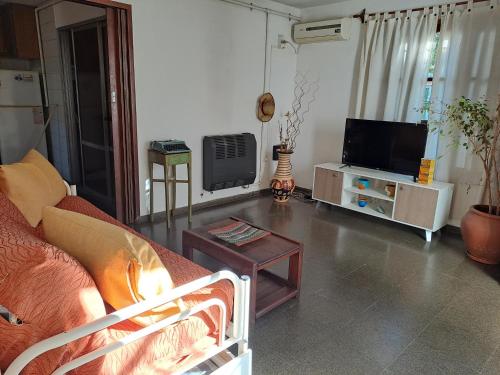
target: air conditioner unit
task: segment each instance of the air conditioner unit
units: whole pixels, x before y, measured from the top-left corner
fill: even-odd
[[[296,24],[293,27],[293,33],[294,39],[297,44],[304,44],[331,40],[344,41],[350,38],[353,19],[351,18],[342,18],[342,19]]]

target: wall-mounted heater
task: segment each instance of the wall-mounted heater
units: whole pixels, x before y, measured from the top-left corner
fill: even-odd
[[[212,191],[253,184],[256,177],[256,140],[254,135],[249,133],[240,134],[215,136],[206,136],[203,140],[203,188],[208,191]]]

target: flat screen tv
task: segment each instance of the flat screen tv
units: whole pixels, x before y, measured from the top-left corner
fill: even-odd
[[[342,162],[347,165],[377,169],[417,177],[421,160],[424,157],[428,133],[428,125],[422,124],[354,119],[347,118],[346,123]]]

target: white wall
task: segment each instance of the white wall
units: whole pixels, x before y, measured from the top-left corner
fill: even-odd
[[[320,80],[320,90],[318,94],[318,99],[314,104],[307,120],[308,131],[304,131],[301,135],[297,152],[294,159],[295,174],[298,186],[312,188],[313,170],[314,164],[330,161],[341,161],[345,121],[352,111],[351,99],[353,80],[357,67],[360,30],[360,20],[355,20],[350,40],[341,42],[327,42],[300,46],[298,62],[298,70],[318,76]],[[302,9],[302,16],[305,21],[312,20],[336,18],[355,15],[365,8],[368,13],[412,8],[445,3],[450,1],[428,0],[350,0],[330,5]]]
[[[132,5],[139,155],[139,174],[142,216],[149,212],[146,187],[148,178],[147,149],[150,141],[172,138],[185,140],[193,152],[193,202],[196,203],[256,190],[267,187],[272,166],[270,161],[264,160],[263,178],[260,185],[258,180],[247,191],[240,187],[202,195],[202,136],[248,132],[255,133],[260,151],[261,124],[255,116],[256,100],[263,90],[266,22],[265,13],[213,0],[126,0]],[[284,112],[290,101],[296,67],[296,55],[290,50],[279,50],[271,47],[277,43],[279,33],[290,39],[292,21],[270,14],[269,19],[269,88],[275,96],[279,112]],[[277,142],[271,139],[276,133],[276,124],[264,127],[264,145],[270,159],[269,146]],[[163,186],[156,184],[155,211],[165,211]],[[268,1],[253,1],[278,10],[297,13],[297,10]],[[177,207],[185,206],[187,201],[187,188],[179,186]],[[180,167],[179,178],[185,177],[184,167]],[[161,168],[156,168],[154,176],[162,176]]]

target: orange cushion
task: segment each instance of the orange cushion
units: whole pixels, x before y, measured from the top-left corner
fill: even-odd
[[[66,188],[63,180],[58,172],[41,154],[32,149],[20,162],[9,165],[0,165],[0,189],[16,206],[32,227],[36,227],[42,219],[42,209],[46,206],[56,206],[66,195]]]
[[[175,286],[180,286],[202,277],[212,274],[210,271],[190,261],[177,253],[167,249],[143,235],[126,226],[107,214],[100,210],[89,202],[82,198],[77,196],[66,196],[56,207],[86,215],[118,226],[126,230],[147,241],[156,252],[165,266],[166,266],[173,281]],[[218,298],[225,302],[227,309],[227,321],[229,321],[232,315],[234,292],[233,286],[231,282],[224,280],[198,290],[189,295],[183,297],[183,302],[189,307],[193,306],[213,298]],[[211,332],[217,332],[219,328],[219,308],[214,306],[209,309],[199,314],[210,328]],[[0,201],[0,214],[1,212],[1,199]]]
[[[92,276],[104,300],[114,308],[120,309],[158,295],[167,295],[174,286],[169,273],[154,250],[148,242],[126,230],[112,224],[77,213],[46,206],[43,210],[43,219],[42,223],[46,239],[52,244],[60,248],[78,260]],[[136,323],[145,326],[180,312],[183,307],[182,300],[177,300],[145,313],[132,319]]]

